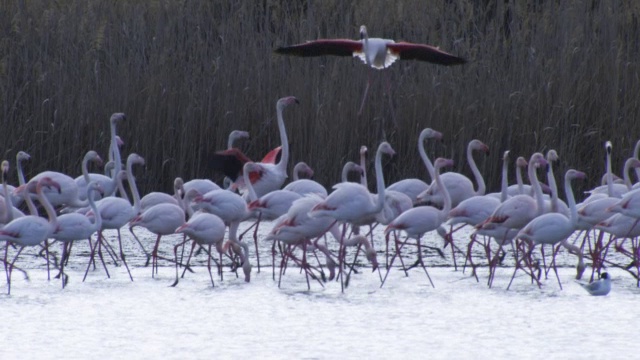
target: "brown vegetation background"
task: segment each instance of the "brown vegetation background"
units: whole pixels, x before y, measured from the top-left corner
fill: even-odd
[[[290,168],[303,159],[316,170],[315,179],[327,185],[337,182],[343,162],[356,159],[360,144],[374,150],[384,136],[399,154],[386,164],[386,180],[428,176],[415,149],[419,130],[429,126],[444,133],[444,142],[427,146],[432,157],[445,156],[456,160],[455,170],[470,174],[464,152],[466,144],[475,137],[490,145],[491,155],[477,160],[491,190],[499,188],[501,152],[510,148],[512,157],[555,148],[562,157],[556,175],[571,167],[585,171],[590,179],[583,187],[594,186],[604,171],[604,140],[614,143],[614,171],[619,173],[640,134],[637,118],[640,95],[638,1],[463,0],[231,1],[0,0],[0,140],[4,157],[13,160],[20,149],[33,155],[26,168],[29,177],[48,168],[79,176],[81,158],[88,149],[95,149],[106,159],[109,140],[109,115],[124,111],[129,119],[117,130],[125,142],[123,153],[137,152],[147,160],[146,169],[136,172],[143,191],[170,190],[174,176],[222,178],[209,169],[207,158],[213,151],[225,148],[228,134],[233,129],[248,130],[253,137],[240,146],[255,160],[279,144],[275,107],[278,98],[294,94],[302,104],[284,110],[292,154]],[[444,50],[468,58],[468,65],[449,68],[418,62],[398,62],[385,71],[371,71],[356,58],[288,58],[272,53],[276,47],[318,38],[357,38],[359,25],[367,24],[370,36],[438,45]],[[362,116],[356,116],[368,76],[373,84]]]

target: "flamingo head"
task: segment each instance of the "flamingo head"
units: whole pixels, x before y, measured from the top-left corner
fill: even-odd
[[[607,153],[607,155],[611,155],[612,153],[612,142],[610,141],[606,141],[605,144],[605,149]]]
[[[586,174],[583,172],[577,170],[571,169],[569,169],[566,174],[566,177],[570,179],[584,179],[586,178]]]
[[[503,160],[506,161],[510,158],[509,157],[510,150],[506,150],[503,154]]]
[[[116,143],[118,147],[120,147],[124,145],[124,141],[122,140],[120,136],[116,135]]]
[[[489,154],[489,147],[481,141],[477,139],[473,139],[469,144],[469,148],[470,148],[473,150],[477,150],[487,153],[485,154]]]
[[[366,156],[368,151],[368,150],[367,146],[363,146],[365,145],[361,146],[360,151],[361,152],[359,152],[361,156]]]
[[[178,227],[175,231],[175,233],[184,233],[186,228],[190,227],[189,226],[189,223],[186,223]]]
[[[518,157],[516,161],[516,166],[522,168],[526,167],[528,164],[527,160],[523,157]]]
[[[549,163],[558,161],[559,159],[559,157],[557,153],[554,149],[552,149],[547,152],[546,159]]]
[[[9,163],[7,160],[3,160],[5,161],[2,161],[1,168],[3,178],[3,182],[4,180],[8,174],[9,170]]]
[[[127,164],[134,164],[145,165],[145,161],[144,158],[139,155],[135,153],[131,153],[128,157],[127,160]]]
[[[295,104],[299,104],[299,100],[296,97],[292,96],[287,96],[289,97],[284,97],[278,100],[277,104],[277,108],[281,109],[282,108],[286,107],[295,103]]]
[[[110,120],[111,123],[114,124],[120,121],[126,121],[126,117],[124,113],[115,113],[111,115]]]
[[[441,132],[434,130],[430,128],[424,128],[419,135],[420,143],[426,139],[433,139],[440,140],[443,138],[443,134]]]
[[[16,157],[17,162],[20,162],[24,160],[30,160],[31,156],[27,153],[23,151],[19,151]]]
[[[364,40],[368,38],[368,36],[367,29],[365,25],[361,25],[359,31],[361,40]]]
[[[378,150],[379,151],[388,155],[391,156],[395,155],[396,153],[395,151],[387,141],[383,142],[379,145]]]
[[[36,193],[37,193],[41,192],[44,187],[48,187],[48,188],[57,190],[60,195],[61,191],[61,186],[55,181],[50,177],[42,177],[37,183],[37,184],[32,181],[28,183],[27,184],[27,191],[32,192],[34,192],[34,188]]]
[[[191,198],[193,199],[191,200],[197,204],[201,203],[205,201],[204,196],[200,194],[198,194],[194,196],[196,197]]]
[[[437,158],[434,163],[434,168],[439,169],[444,167],[448,167],[453,166],[454,162],[452,159],[438,158]]]

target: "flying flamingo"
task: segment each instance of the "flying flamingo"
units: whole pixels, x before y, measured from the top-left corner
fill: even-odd
[[[385,230],[385,235],[394,230],[402,230],[406,232],[408,238],[414,238],[417,242],[417,250],[418,262],[423,268],[432,286],[434,286],[422,259],[421,238],[426,233],[437,229],[446,219],[451,209],[451,198],[447,189],[444,185],[439,173],[441,168],[453,165],[453,161],[449,159],[437,158],[434,164],[434,169],[435,181],[438,186],[443,189],[442,194],[444,201],[444,205],[441,210],[434,207],[426,206],[415,207],[404,212],[389,224]],[[400,255],[397,252],[392,259],[384,278],[385,280],[393,264],[395,257]],[[384,284],[384,279],[381,285],[381,288]]]
[[[462,174],[455,172],[448,172],[441,175],[444,186],[446,186],[452,201],[452,206],[455,207],[463,200],[473,196],[484,195],[486,190],[486,186],[483,178],[477,166],[473,157],[473,151],[476,150],[488,153],[489,149],[487,145],[476,139],[470,141],[467,147],[467,160],[478,185],[478,190],[476,191],[471,180]],[[418,196],[418,201],[430,203],[440,207],[443,205],[443,195],[439,187],[433,181],[428,190],[422,193]]]
[[[259,197],[271,191],[281,188],[287,177],[287,169],[289,158],[289,147],[287,135],[283,117],[283,109],[291,105],[299,103],[298,99],[292,96],[278,99],[276,107],[278,126],[279,130],[282,150],[280,159],[276,163],[264,161],[256,164],[260,166],[259,170],[251,172],[249,179],[245,179],[242,175],[243,165],[250,160],[237,149],[230,149],[234,151],[227,151],[215,154],[212,160],[215,169],[223,171],[225,175],[231,178],[239,189],[243,190],[246,189],[245,181],[251,182],[258,197]]]
[[[366,26],[362,25],[360,29],[360,40],[340,39],[320,39],[295,45],[280,47],[274,51],[279,54],[306,57],[323,56],[327,55],[359,57],[366,65],[374,69],[382,70],[390,66],[397,60],[415,60],[424,61],[447,66],[467,63],[465,59],[447,53],[431,45],[402,42],[395,42],[394,40],[377,38],[369,38]],[[359,113],[361,113],[368,91],[370,82],[368,80]]]
[[[101,193],[103,191],[100,182],[91,181],[86,188],[87,196],[91,208],[93,211],[94,217],[92,222],[86,215],[79,213],[69,213],[59,216],[57,220],[57,225],[51,236],[56,240],[62,242],[62,251],[60,271],[60,275],[62,282],[62,288],[65,288],[67,278],[64,272],[64,265],[70,254],[70,244],[74,241],[88,239],[91,243],[91,236],[95,233],[101,230],[102,224],[102,220],[94,200],[96,198],[90,193],[95,192]]]
[[[9,244],[6,249],[4,258],[5,270],[7,276],[8,294],[10,294],[11,286],[11,273],[17,258],[26,246],[36,246],[47,240],[57,226],[57,217],[54,209],[48,199],[44,194],[44,187],[51,187],[61,191],[60,185],[49,177],[41,177],[37,183],[30,183],[27,187],[26,191],[31,191],[35,184],[37,198],[45,209],[48,216],[48,220],[36,215],[29,215],[15,219],[0,229],[0,241],[5,241],[16,244],[20,247],[10,263],[7,258]]]
[[[559,243],[561,244],[579,257],[578,274],[580,276],[585,267],[582,258],[582,253],[579,248],[567,242],[568,237],[575,231],[578,221],[578,217],[575,199],[571,185],[571,181],[575,179],[583,179],[587,176],[582,172],[571,169],[566,172],[564,183],[566,196],[570,211],[570,217],[558,212],[549,212],[532,219],[525,227],[520,230],[516,236],[516,239],[522,239],[530,242],[530,249],[524,257],[528,258],[536,245],[540,243],[542,248],[546,243],[554,246]],[[553,251],[554,256],[552,263],[556,277],[558,277],[555,263],[555,251]],[[517,264],[507,290],[509,288],[519,266]],[[562,286],[558,278],[558,282],[561,289]],[[515,261],[519,262],[520,258]],[[530,262],[526,258],[525,261]]]
[[[430,128],[425,128],[420,132],[418,143],[418,150],[421,158],[429,174],[429,181],[428,183],[422,180],[415,178],[404,179],[390,185],[387,190],[399,191],[409,196],[413,200],[414,205],[418,203],[418,196],[429,188],[429,184],[434,179],[434,170],[433,165],[427,155],[424,146],[424,141],[427,139],[434,139],[438,140],[442,139],[442,133],[441,133]]]
[[[385,154],[392,156],[396,153],[388,142],[382,142],[377,149],[375,160],[375,166],[376,180],[378,195],[376,200],[373,199],[368,189],[360,184],[345,182],[337,184],[333,186],[334,191],[330,194],[321,202],[316,205],[310,212],[311,216],[327,216],[332,218],[337,222],[344,222],[343,230],[340,242],[340,248],[339,257],[341,284],[342,290],[344,290],[344,282],[342,265],[344,262],[344,248],[343,243],[345,239],[346,227],[346,223],[358,223],[364,218],[374,215],[380,212],[383,208],[385,200],[385,187],[382,169],[382,155]]]

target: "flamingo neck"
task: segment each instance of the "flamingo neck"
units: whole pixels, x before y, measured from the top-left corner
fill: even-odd
[[[435,181],[439,189],[442,189],[442,193],[444,200],[444,204],[442,209],[440,212],[440,218],[444,221],[447,217],[451,209],[452,204],[451,199],[449,192],[447,188],[442,181],[440,174],[440,167],[435,168]]]
[[[303,165],[301,164],[303,163],[298,163],[294,166],[293,173],[293,181],[296,181],[300,179],[300,177],[299,173],[302,172]],[[245,175],[246,177],[246,174]]]
[[[477,195],[484,195],[486,191],[486,185],[482,175],[479,170],[473,157],[473,150],[470,143],[467,149],[467,155],[468,163],[470,167],[478,185],[478,190],[474,193]]]
[[[137,186],[135,178],[133,175],[132,169],[133,161],[128,161],[126,165],[127,168],[126,173],[127,179],[132,196],[134,200],[133,206],[134,212],[136,215],[140,213],[140,197]]]
[[[568,203],[570,210],[570,220],[574,227],[578,225],[578,216],[575,199],[573,192],[571,183],[571,179],[569,176],[565,175],[564,185]]]
[[[122,163],[121,156],[119,148],[117,141],[116,128],[116,122],[111,120],[111,125],[110,129],[111,133],[111,143],[110,147],[109,158],[113,155],[113,160],[115,163],[115,167],[112,173],[112,178],[115,182],[115,178],[119,172],[122,168]]]
[[[630,169],[632,166],[632,159],[628,159],[625,163],[624,171],[623,175],[624,183],[628,190],[630,191],[632,188],[632,183],[629,174]]]
[[[518,193],[520,194],[524,194],[524,188],[522,176],[522,171],[520,166],[516,166],[516,179],[518,187]]]
[[[5,220],[4,218],[3,220],[5,225],[13,220],[13,206],[11,198],[9,194],[9,192],[4,172],[2,172],[2,183],[3,187],[4,201],[6,208]]]
[[[639,158],[640,154],[640,141],[639,139],[636,143],[634,150],[634,158],[637,159]],[[634,171],[635,169],[636,178],[640,180],[640,168],[635,168]]]
[[[249,199],[250,201],[254,201],[258,199],[257,193],[255,191],[253,185],[250,180],[250,166],[247,165],[251,163],[246,163],[244,167],[243,168],[243,176],[245,180],[245,182],[249,195]]]
[[[341,182],[346,183],[348,180],[348,175],[351,170],[352,172],[352,166],[350,162],[349,162],[344,165],[341,176]]]
[[[89,202],[89,206],[90,206],[93,212],[94,216],[93,231],[96,232],[102,229],[102,220],[100,211],[98,211],[97,204],[96,206],[94,198],[95,196],[91,193],[93,192],[97,192],[97,190],[95,189],[91,189],[87,194]]]
[[[87,153],[84,157],[82,163],[82,173],[86,184],[88,185],[90,181],[90,178],[88,170],[88,163],[91,159],[91,157],[90,153]]]
[[[558,190],[553,170],[552,161],[548,161],[549,165],[548,167],[547,178],[548,184],[551,190],[551,212],[558,212]]]
[[[277,108],[277,119],[281,142],[282,149],[280,161],[276,165],[279,170],[284,173],[286,177],[289,154],[289,146],[288,139],[284,122],[283,117],[283,113],[284,105],[278,103]]]
[[[382,156],[382,151],[378,150],[376,154],[375,163],[376,183],[378,195],[377,203],[375,205],[373,213],[376,213],[381,211],[384,205],[385,195],[385,185],[384,180],[381,160]]]
[[[25,184],[22,189],[22,193],[21,194],[23,198],[27,205],[30,215],[39,216],[38,210],[37,209],[32,199],[26,186]]]
[[[16,165],[18,177],[19,185],[25,185],[26,183],[25,178],[22,167],[22,160],[19,154],[18,155],[16,159]]]
[[[538,180],[536,170],[536,165],[538,161],[533,159],[529,162],[528,169],[528,173],[529,179],[533,188],[537,204],[537,216],[542,215],[544,211],[544,201],[542,193],[541,187]]]
[[[432,163],[428,157],[425,150],[424,142],[426,138],[425,134],[421,134],[419,139],[418,146],[419,153],[421,158],[429,173],[430,179],[429,183],[430,182],[435,179],[435,172],[434,167]]]
[[[500,201],[503,202],[507,200],[508,194],[508,159],[506,156],[503,160],[502,174],[501,185],[501,192]]]
[[[367,170],[366,163],[366,155],[363,153],[361,153],[360,156],[361,175],[360,179],[361,183],[364,187],[368,189],[368,182],[366,168]]]
[[[57,226],[57,216],[55,210],[49,201],[47,197],[43,194],[42,184],[37,184],[37,197],[39,201],[44,208],[47,214],[50,226],[53,231]]]
[[[611,154],[607,152],[606,163],[606,169],[607,189],[608,195],[609,197],[613,197],[614,190],[613,181],[613,177],[611,159]]]

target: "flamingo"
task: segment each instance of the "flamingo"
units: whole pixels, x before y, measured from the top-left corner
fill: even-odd
[[[607,180],[607,184],[599,186],[595,188],[585,192],[586,193],[592,195],[601,193],[605,193],[611,197],[623,198],[621,197],[631,189],[624,184],[620,184],[614,183],[612,171],[612,145],[611,141],[605,141],[606,159],[606,170],[605,177]]]
[[[463,200],[476,195],[484,195],[486,190],[486,186],[483,178],[477,166],[473,157],[473,151],[477,150],[488,153],[489,149],[487,145],[476,139],[470,141],[467,147],[467,160],[470,167],[478,184],[478,190],[474,191],[473,183],[465,176],[456,172],[448,172],[441,175],[444,186],[446,186],[452,201],[452,206],[455,207]],[[439,187],[433,181],[428,190],[422,193],[418,197],[418,201],[430,203],[440,207],[443,205],[443,195]]]
[[[88,199],[81,200],[78,186],[74,179],[67,175],[59,172],[49,171],[43,171],[28,181],[31,183],[36,183],[41,179],[45,177],[49,177],[59,184],[61,188],[61,192],[44,189],[44,195],[48,197],[50,202],[54,207],[64,205],[76,208],[81,208],[89,205]],[[88,178],[87,162],[92,161],[102,165],[102,160],[96,151],[90,150],[85,155],[82,162],[82,171],[87,181]]]
[[[254,240],[256,253],[258,272],[260,272],[260,267],[258,249],[257,236],[259,225],[261,220],[274,220],[287,212],[293,202],[301,197],[299,193],[288,190],[280,189],[272,191],[258,198],[251,182],[246,182],[250,202],[247,208],[257,219],[255,223]],[[244,164],[244,177],[248,178],[250,173],[254,171],[260,171],[260,167],[253,162],[249,162]]]
[[[326,197],[328,193],[325,187],[317,182],[313,180],[309,179],[300,179],[298,175],[302,173],[305,174],[309,177],[312,177],[314,174],[313,170],[304,162],[298,162],[294,168],[293,173],[293,181],[285,186],[282,190],[287,190],[295,192],[301,195],[305,195],[311,193],[315,193],[323,197]]]
[[[229,228],[229,240],[231,244],[242,247],[243,251],[239,253],[242,263],[246,282],[250,282],[250,276],[251,266],[249,262],[248,250],[248,246],[238,240],[237,231],[241,222],[247,219],[250,215],[246,201],[239,195],[231,191],[219,189],[211,191],[203,195],[196,195],[193,200],[202,210],[220,217]]]
[[[452,206],[451,199],[447,188],[443,183],[439,172],[441,168],[454,165],[451,159],[437,158],[434,164],[435,183],[443,189],[442,194],[444,201],[444,205],[441,210],[430,206],[422,206],[413,208],[406,211],[401,214],[388,225],[385,230],[385,235],[394,230],[403,230],[407,234],[407,238],[414,238],[417,242],[417,250],[418,262],[423,268],[432,286],[434,286],[425,266],[422,258],[421,239],[424,234],[438,228],[446,219]],[[386,279],[395,258],[395,254],[384,278]],[[384,284],[384,279],[381,285],[381,288]]]
[[[383,208],[385,200],[385,187],[382,169],[382,155],[385,154],[392,156],[396,153],[388,142],[382,142],[378,147],[375,159],[375,164],[376,180],[378,195],[376,200],[373,199],[368,189],[360,184],[345,182],[337,184],[333,186],[334,191],[325,199],[313,207],[310,213],[312,217],[317,216],[327,216],[333,218],[336,222],[340,221],[346,223],[360,223],[363,219],[380,212]],[[344,227],[340,242],[340,252],[339,259],[340,267],[341,285],[343,291],[344,287],[342,265],[344,260],[343,245],[345,238],[346,227]]]
[[[149,208],[155,205],[162,203],[168,203],[173,204],[178,206],[182,206],[182,199],[180,194],[180,190],[184,187],[184,182],[182,178],[178,177],[174,180],[174,194],[172,195],[162,192],[151,192],[142,197],[140,201],[140,211],[144,211]]]
[[[110,118],[110,134],[111,138],[110,143],[109,158],[113,157],[113,159],[115,166],[110,177],[102,174],[90,173],[88,176],[90,181],[96,181],[100,183],[103,192],[93,192],[94,194],[104,196],[110,196],[115,192],[117,184],[116,174],[122,169],[122,162],[119,147],[119,138],[116,134],[116,127],[118,122],[127,120],[124,113],[114,113]],[[75,179],[78,189],[79,199],[84,200],[87,193],[87,188],[88,184],[87,179],[84,174]]]
[[[381,70],[389,67],[397,60],[415,60],[424,61],[447,66],[467,63],[465,59],[450,54],[430,45],[404,42],[395,42],[394,40],[377,38],[369,38],[366,26],[362,25],[360,29],[360,40],[340,39],[320,39],[299,44],[280,47],[274,51],[279,54],[307,57],[331,55],[358,57],[368,66],[374,69]],[[368,80],[359,113],[361,113],[368,90],[370,81]]]
[[[464,200],[449,212],[447,222],[451,230],[447,233],[445,229],[438,228],[439,234],[444,234],[445,248],[450,242],[454,264],[454,268],[457,270],[453,240],[453,233],[467,225],[476,226],[488,218],[498,206],[508,198],[508,170],[509,152],[508,150],[503,153],[503,162],[501,182],[501,192],[478,196],[473,196]],[[468,245],[467,258],[473,266],[471,259],[473,245],[476,241],[474,236]],[[457,224],[463,224],[454,231],[453,226]],[[485,244],[485,248],[488,252],[488,244]]]
[[[177,248],[184,245],[189,240],[193,241],[192,247],[185,267],[187,267],[196,244],[208,247],[208,258],[207,267],[211,280],[212,286],[215,286],[211,272],[211,249],[214,244],[219,253],[223,253],[223,243],[226,227],[224,223],[217,215],[207,213],[201,211],[194,214],[187,222],[176,229],[174,233],[180,233],[186,235],[189,239],[175,245],[174,252],[176,267],[176,279],[172,287],[178,285],[178,267]],[[218,272],[222,274],[220,266]]]
[[[477,228],[489,229],[493,227],[500,226],[506,229],[515,229],[523,227],[535,217],[542,214],[544,210],[544,202],[535,170],[536,166],[547,166],[547,161],[541,153],[534,153],[531,158],[528,165],[528,174],[536,195],[535,200],[528,195],[517,195],[508,199],[497,208],[488,219],[477,225]]]
[[[414,205],[418,203],[418,196],[427,190],[429,186],[428,183],[416,178],[410,178],[408,179],[404,179],[390,185],[387,190],[399,191],[407,195],[411,198]],[[430,179],[429,184],[434,178],[434,170],[433,165],[427,155],[424,146],[424,141],[427,139],[434,139],[441,140],[443,134],[430,128],[425,128],[420,132],[418,143],[418,151],[423,162],[429,173]]]
[[[10,263],[7,258],[8,252],[8,244],[5,253],[4,261],[9,295],[11,288],[11,274],[15,263],[18,257],[25,247],[30,246],[36,246],[47,240],[57,226],[57,217],[55,211],[48,198],[44,193],[44,187],[52,187],[61,193],[61,186],[51,178],[46,176],[40,178],[37,182],[28,184],[26,191],[30,192],[35,185],[37,198],[45,209],[48,216],[48,220],[36,215],[29,215],[15,219],[0,229],[0,241],[5,241],[16,244],[20,247]]]
[[[24,216],[24,213],[18,209],[14,207],[14,203],[11,196],[9,192],[9,188],[7,184],[6,179],[8,175],[9,169],[9,163],[7,160],[3,160],[1,166],[1,171],[3,190],[3,197],[0,197],[0,229],[6,224],[10,222],[15,218],[18,218]]]
[[[163,235],[169,235],[174,234],[177,229],[185,223],[185,212],[181,206],[170,203],[161,203],[150,207],[132,219],[129,223],[130,232],[134,226],[140,226],[157,235],[156,241],[152,253],[152,278],[158,270],[158,251],[160,240]]]
[[[117,233],[121,259],[127,268],[122,246],[120,229],[136,216],[140,211],[140,198],[139,194],[133,173],[133,165],[144,165],[145,161],[140,155],[133,153],[127,157],[126,166],[126,171],[122,170],[118,173],[119,187],[121,187],[121,179],[126,176],[134,201],[133,206],[128,200],[118,197],[106,197],[96,202],[96,206],[102,221],[102,225],[98,234],[98,238],[90,256],[90,260],[83,281],[86,279],[90,265],[93,261],[96,250],[100,247],[104,238],[103,234],[103,230],[108,229],[115,229]],[[134,237],[144,252],[144,248],[135,235]],[[129,276],[133,282],[133,279],[129,271]],[[86,216],[92,216],[91,211]]]
[[[69,256],[70,250],[70,244],[74,241],[88,239],[91,241],[91,235],[101,230],[102,224],[102,219],[95,203],[95,197],[90,193],[95,192],[103,192],[101,184],[95,181],[91,181],[86,188],[90,207],[93,211],[94,216],[93,223],[86,215],[79,213],[70,213],[59,216],[57,220],[57,225],[51,236],[56,240],[62,242],[62,251],[60,271],[60,275],[62,282],[62,288],[66,286],[67,279],[64,273],[64,265]]]
[[[256,163],[260,166],[259,170],[251,172],[248,180],[241,176],[243,164],[250,160],[237,149],[215,154],[213,159],[214,169],[221,170],[232,179],[237,187],[242,190],[246,189],[246,180],[251,182],[258,197],[259,197],[271,191],[281,188],[287,177],[287,169],[289,158],[289,147],[287,135],[283,118],[283,109],[291,105],[299,103],[298,99],[292,96],[279,99],[276,104],[278,128],[279,128],[282,151],[281,156],[278,162],[264,162]]]
[[[234,130],[230,132],[228,137],[227,150],[233,149],[236,141],[242,139],[246,139],[250,138],[249,132],[240,130]],[[230,177],[225,176],[223,180],[223,188],[228,189],[232,185],[233,181]]]
[[[526,257],[530,255],[536,245],[541,244],[541,246],[548,244],[553,246],[559,243],[561,244],[579,257],[578,272],[579,277],[584,269],[584,265],[582,261],[582,253],[578,247],[568,244],[567,239],[575,230],[578,222],[578,217],[575,199],[571,185],[571,181],[575,179],[583,179],[587,176],[582,172],[570,168],[566,173],[564,183],[566,196],[570,211],[570,217],[560,213],[554,212],[546,213],[533,219],[523,228],[516,234],[516,239],[522,239],[530,242],[530,249]],[[555,250],[554,252],[553,267],[557,278],[557,271],[555,267]],[[511,280],[515,277],[516,271],[520,267],[516,265],[514,273]],[[511,287],[511,281],[507,288]],[[559,278],[558,282],[562,288]]]

